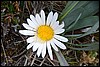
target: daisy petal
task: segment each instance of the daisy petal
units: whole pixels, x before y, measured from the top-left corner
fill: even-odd
[[[31,25],[31,27],[36,29],[37,27],[28,17],[27,21],[29,25],[30,27]]]
[[[31,42],[35,41],[35,35],[34,37],[30,37],[27,39],[27,43],[33,43]]]
[[[54,35],[54,37],[58,40],[62,41],[63,42],[67,42],[68,40],[68,39],[59,35]]]
[[[61,22],[63,23],[59,26],[62,28],[64,27],[64,22]]]
[[[56,21],[58,17],[58,13],[56,12],[53,17],[53,18],[52,22],[56,22]]]
[[[35,46],[34,44],[32,51],[33,49],[33,52],[37,50],[41,44],[39,43],[35,43]]]
[[[41,19],[39,14],[36,14],[36,21],[40,24],[38,25],[43,25],[43,23]]]
[[[55,39],[53,39],[53,41],[56,45],[62,49],[66,49],[66,46],[62,43],[59,41]]]
[[[52,42],[51,43],[50,41],[51,45],[55,51],[58,51],[58,49],[56,45]]]
[[[52,11],[48,14],[47,21],[46,25],[50,25],[51,19],[52,21],[53,13]]]
[[[30,18],[34,24],[35,25],[38,27],[39,26],[38,22],[37,22],[35,17],[32,15],[30,15]]]
[[[57,22],[51,24],[50,26],[55,30],[63,29],[64,25],[64,23],[63,21],[61,25],[59,25],[59,21],[55,21]]]
[[[50,42],[48,40],[47,45],[47,47],[49,55],[51,60],[53,60],[52,50],[51,49]]]
[[[56,12],[52,18],[53,18],[51,22],[51,25],[53,25],[56,21],[58,17],[58,13]]]
[[[55,30],[57,30],[59,26],[59,21],[55,22],[49,25]]]
[[[42,51],[44,44],[41,44],[38,49],[37,52],[37,56],[39,57]]]
[[[42,9],[41,12],[41,18],[43,22],[43,25],[45,25],[45,13]]]
[[[58,29],[54,31],[56,35],[57,34],[60,34],[64,32],[66,30],[64,29]]]
[[[34,31],[26,30],[19,30],[19,34],[20,33],[24,35],[35,35],[35,32]]]
[[[27,50],[31,48],[35,43],[33,43],[35,42],[31,43],[27,46]]]
[[[42,52],[42,56],[44,59],[46,52],[46,44],[45,42],[43,48]]]
[[[24,28],[31,30],[32,30],[34,29],[27,24],[25,23],[21,24],[25,27]]]

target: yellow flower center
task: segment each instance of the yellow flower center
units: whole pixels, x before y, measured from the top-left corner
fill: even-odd
[[[46,41],[51,40],[53,38],[54,34],[54,33],[53,29],[49,26],[45,25],[40,25],[42,26],[38,27],[37,35],[41,40]]]

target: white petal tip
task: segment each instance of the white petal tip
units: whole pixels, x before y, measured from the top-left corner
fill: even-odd
[[[43,58],[44,58],[43,54],[42,57]]]
[[[68,42],[68,39],[66,37],[66,42]]]
[[[28,50],[29,48],[30,47],[25,48]]]
[[[29,45],[28,45],[26,49],[28,50],[30,48]]]
[[[60,50],[56,49],[57,52]]]
[[[40,55],[38,52],[37,54],[38,58]]]
[[[32,15],[30,15],[30,18],[35,17]]]
[[[19,33],[23,35],[24,35],[23,30],[19,30]]]
[[[33,48],[31,47],[35,44],[32,43],[27,46],[27,50],[31,48]]]
[[[21,24],[25,27],[26,25],[26,23]]]
[[[52,12],[53,14],[53,11],[49,12],[51,13]]]
[[[44,12],[42,9],[41,12]]]
[[[53,60],[53,58],[49,58],[52,60]]]
[[[20,31],[18,32],[22,34],[22,30],[18,30]]]
[[[35,51],[34,49],[33,52]]]
[[[37,56],[39,57],[38,53]]]
[[[32,14],[29,16],[34,16]]]
[[[58,14],[56,11],[55,14]]]
[[[64,21],[61,22],[64,23]]]
[[[42,58],[46,57],[45,56],[45,54],[43,55],[42,53]]]
[[[22,23],[23,26],[25,23]]]
[[[65,50],[66,48],[67,47],[62,48]]]

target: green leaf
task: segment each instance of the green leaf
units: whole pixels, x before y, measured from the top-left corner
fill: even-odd
[[[98,44],[98,42],[94,42],[89,44],[76,44],[68,43],[68,42],[66,43],[72,46],[80,47],[85,46],[83,47],[88,46],[93,46],[94,44]]]
[[[77,37],[83,34],[74,34],[72,35],[65,35],[65,37]]]
[[[82,13],[82,16],[79,18],[83,21],[82,19],[87,19],[85,18],[91,16],[95,14],[99,11],[99,2],[97,1],[75,1],[71,2],[73,1],[68,1],[68,2],[65,8],[62,12],[61,15],[60,15],[58,20],[61,21],[63,20],[65,23],[65,28],[67,29],[70,25],[74,23],[79,14]],[[80,28],[79,26],[78,30]],[[91,23],[90,22],[90,24],[91,24]],[[82,27],[81,26],[81,28],[82,28]],[[75,30],[75,29],[74,28],[74,30]],[[69,29],[69,31],[70,31],[70,30]]]
[[[68,1],[68,2],[65,8],[62,12],[59,18],[59,22],[60,21],[63,19],[64,19],[65,16],[69,13],[70,13],[70,11],[74,8],[76,4],[78,4],[79,1]]]
[[[74,34],[72,35],[62,35],[65,37],[69,39],[69,40],[73,40],[83,34]]]
[[[88,45],[91,45],[89,46],[80,48],[72,47],[68,46],[68,48],[75,50],[83,50],[87,51],[94,50],[98,50],[99,48],[99,42],[94,42],[96,43],[89,43]],[[81,45],[82,45],[82,44],[81,43]],[[86,44],[86,45],[87,45],[87,44]]]
[[[89,4],[90,1],[79,1],[77,5],[72,9],[72,11],[78,8],[86,6],[88,4]]]
[[[86,16],[91,16],[98,12],[99,10],[99,1],[68,1],[67,5],[66,6],[64,10],[63,8],[63,10],[59,17],[59,21],[61,21],[69,14],[75,10],[82,7],[83,8],[86,10],[84,11],[82,17],[80,18],[88,17]],[[73,20],[73,19],[72,18],[72,20]]]
[[[67,31],[71,31],[85,27],[92,26],[99,20],[99,17],[97,16],[92,16],[85,18],[78,21],[73,27],[66,31],[69,32]]]
[[[66,60],[62,54],[60,50],[58,52],[54,51],[59,61],[61,66],[69,66],[69,65]]]
[[[88,4],[83,7],[85,9],[81,18],[81,19],[86,17],[91,16],[95,14],[99,11],[99,1],[90,1]]]
[[[91,16],[95,14],[99,11],[99,1],[82,1],[78,2],[78,3],[72,10],[72,11],[78,8],[83,7],[85,9],[82,15],[81,19],[86,17]]]
[[[70,24],[71,26],[72,22],[74,22],[76,20],[80,13],[81,13],[85,10],[83,8],[79,8],[73,11],[64,18],[63,20],[65,24],[65,29],[67,29]]]
[[[69,26],[66,30],[66,31],[72,28],[73,26],[74,28],[74,26],[77,22],[81,16],[82,14],[81,12],[78,17],[74,23]]]
[[[95,25],[89,30],[87,32],[83,34],[76,38],[80,38],[93,33],[96,32],[96,31],[99,27],[99,20],[96,24],[95,22]]]

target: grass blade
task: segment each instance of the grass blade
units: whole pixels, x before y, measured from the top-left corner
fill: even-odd
[[[75,22],[69,26],[66,30],[67,31],[73,27],[74,27],[74,26],[80,18],[82,14],[83,13],[80,13]]]
[[[85,18],[78,21],[74,26],[75,27],[73,27],[68,30],[67,31],[67,32],[71,31],[85,27],[92,26],[99,20],[99,17],[97,16],[91,16],[86,18]]]
[[[61,66],[69,66],[68,62],[66,60],[62,54],[60,50],[58,52],[54,51],[59,61]]]
[[[78,37],[76,38],[80,38],[93,33],[97,31],[96,30],[99,28],[99,20],[92,28],[85,33]]]
[[[68,4],[68,5],[66,5],[66,8],[63,10],[62,14],[60,15],[59,21],[60,21],[65,18],[64,17],[78,4],[79,1],[68,2],[67,4]],[[69,6],[69,3],[70,3],[70,6]],[[68,7],[67,6],[68,6]]]
[[[83,47],[83,48],[75,48],[75,47],[70,47],[69,45],[68,48],[73,49],[73,50],[85,50],[85,51],[90,51],[90,50],[98,50],[99,49],[99,42],[91,43],[87,45],[91,45],[91,46],[88,46],[88,47]],[[91,45],[92,44],[92,45]]]

